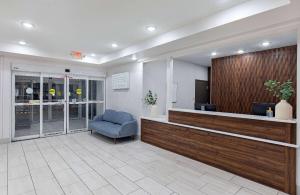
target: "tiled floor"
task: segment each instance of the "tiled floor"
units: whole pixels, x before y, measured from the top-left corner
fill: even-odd
[[[100,136],[85,132],[75,134],[51,137],[12,143],[5,145],[0,145],[0,195],[50,195],[67,194],[88,195],[92,194],[97,195],[112,195],[125,194],[136,195],[151,194],[156,195],[173,194],[194,195],[198,194],[225,195],[279,195],[283,194],[271,188],[256,183],[204,164],[141,142],[139,141],[125,141],[116,145]]]

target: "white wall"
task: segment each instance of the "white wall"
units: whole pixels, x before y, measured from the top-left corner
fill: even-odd
[[[10,104],[10,98],[11,94],[9,90],[11,85],[11,80],[10,82],[11,75],[9,67],[5,66],[4,63],[4,57],[0,57],[0,143],[9,141],[10,139],[10,125],[11,127],[10,120],[11,113]]]
[[[162,60],[160,61],[156,61],[145,63],[143,69],[143,97],[145,97],[146,93],[150,90],[155,94],[157,94],[158,98],[157,102],[158,110],[158,114],[161,115],[166,115],[166,107],[167,87],[167,64],[166,60]],[[144,112],[143,111],[144,115],[149,115],[149,107],[144,104],[143,108]]]
[[[177,87],[176,99],[176,103],[172,105],[177,108],[194,109],[195,95],[195,80],[208,80],[208,67],[197,65],[183,61],[175,60],[173,62],[173,83],[178,86]]]
[[[139,121],[142,115],[148,114],[147,109],[144,103],[144,97],[146,93],[149,89],[158,94],[158,100],[159,114],[165,114],[166,102],[166,61],[157,61],[155,62],[144,63],[146,64],[136,62],[130,63],[124,65],[109,67],[107,68],[106,87],[106,109],[111,109],[128,112],[134,115],[135,118]],[[113,74],[121,73],[124,72],[129,72],[130,76],[130,88],[122,90],[112,90],[112,82],[111,78]]]
[[[123,65],[111,67],[107,69],[106,86],[106,108],[111,109],[128,112],[134,115],[134,116],[139,122],[139,118],[142,114],[142,91],[143,83],[142,85],[143,78],[142,80],[143,74],[143,63],[135,62]],[[112,90],[112,83],[111,76],[114,74],[121,73],[123,72],[129,72],[130,76],[130,88],[123,90]]]
[[[0,56],[0,69],[0,123],[0,143],[10,141],[12,128],[12,99],[11,95],[12,89],[12,70],[23,71],[43,72],[54,73],[59,73],[64,74],[65,68],[70,68],[72,74],[81,75],[86,75],[104,77],[105,73],[104,69],[96,66],[90,66],[86,64],[78,65],[80,64],[74,65],[66,63],[51,61],[44,60],[40,58],[34,59],[35,58],[30,59],[23,57],[16,57]]]

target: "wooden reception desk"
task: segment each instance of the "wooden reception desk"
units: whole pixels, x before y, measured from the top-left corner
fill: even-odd
[[[296,194],[296,147],[296,120],[281,120],[259,116],[227,113],[213,112],[178,109],[171,109],[169,112],[169,119],[163,119],[142,117],[141,122],[141,137],[142,141],[146,142],[205,163],[272,187],[290,194]]]

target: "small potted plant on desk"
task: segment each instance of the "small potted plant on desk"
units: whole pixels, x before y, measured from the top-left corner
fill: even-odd
[[[145,97],[145,104],[149,106],[150,106],[150,116],[152,117],[156,117],[157,115],[157,98],[158,100],[157,94],[154,94],[154,96],[151,90],[149,90]]]
[[[278,82],[280,81],[272,80],[267,80],[264,85],[266,86],[267,90],[273,93],[273,97],[274,96],[280,99],[280,102],[276,104],[275,109],[275,118],[288,120],[293,118],[293,109],[291,105],[287,102],[294,93],[295,91],[292,85],[292,81],[290,80],[287,81],[283,83]]]

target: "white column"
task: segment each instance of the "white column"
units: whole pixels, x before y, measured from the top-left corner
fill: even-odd
[[[8,57],[3,57],[2,66],[3,66],[1,71],[2,73],[2,79],[3,83],[2,88],[3,86],[2,101],[2,106],[3,106],[1,111],[3,119],[2,117],[3,122],[2,125],[3,131],[2,135],[3,137],[6,141],[10,141],[12,128],[11,124],[12,112],[12,98],[16,98],[11,94],[12,90],[12,77],[11,64],[10,59],[6,58]]]
[[[300,25],[298,28],[297,49],[297,144],[300,144]],[[297,172],[296,176],[297,182],[296,180],[297,188],[297,192],[300,193],[300,148],[298,149],[297,150],[297,160],[296,158],[297,166]]]
[[[3,94],[3,58],[4,57],[0,56],[0,143],[1,145],[1,140],[3,137],[3,112],[4,114],[3,109],[3,96],[2,98]]]
[[[166,114],[168,118],[168,110],[173,107],[172,104],[172,98],[173,88],[172,90],[173,86],[173,59],[171,56],[167,61],[167,86],[166,103]]]

